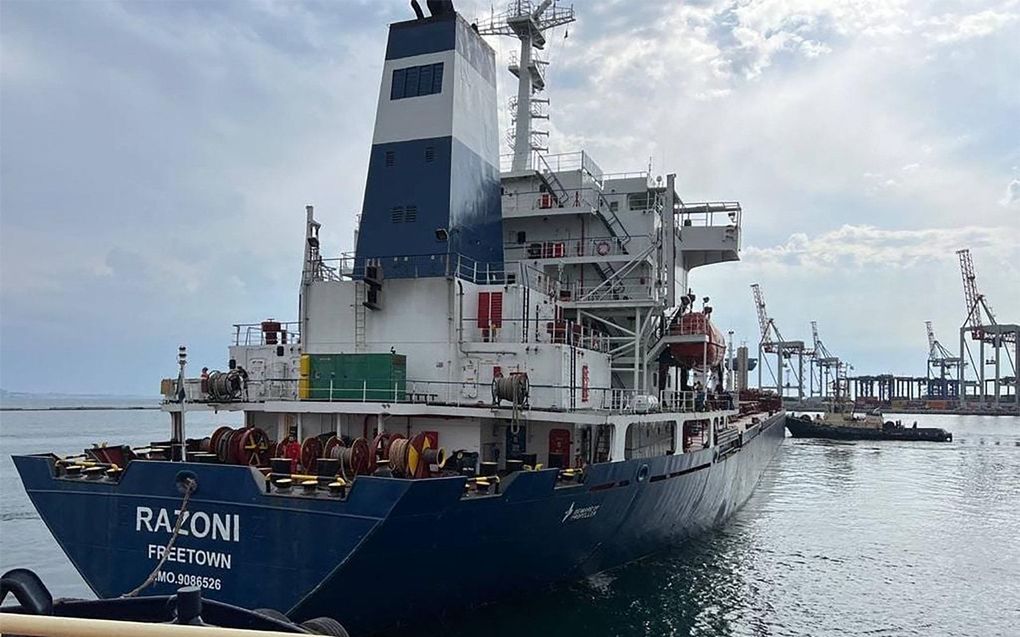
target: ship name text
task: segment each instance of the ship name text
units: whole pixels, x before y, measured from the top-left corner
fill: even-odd
[[[207,513],[202,511],[191,512],[184,511],[179,533],[182,536],[189,536],[201,539],[208,538],[215,540],[234,542],[240,542],[239,521],[240,516],[236,514]],[[135,531],[154,533],[172,533],[177,523],[177,519],[182,513],[178,510],[170,511],[161,507],[158,512],[148,507],[139,506],[136,510]]]

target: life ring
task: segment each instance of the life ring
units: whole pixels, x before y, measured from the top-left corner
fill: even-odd
[[[606,241],[600,241],[596,246],[596,251],[599,256],[605,256],[609,254],[611,248],[610,244]]]

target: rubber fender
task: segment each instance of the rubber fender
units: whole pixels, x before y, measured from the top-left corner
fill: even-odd
[[[300,626],[315,635],[324,635],[332,637],[350,637],[349,634],[340,623],[331,618],[325,617],[320,617],[305,621]]]
[[[284,622],[291,623],[291,620],[283,613],[277,610],[268,608],[259,608],[252,611],[258,614],[268,618]]]
[[[14,597],[24,609],[35,615],[53,615],[53,599],[51,594],[38,576],[32,570],[17,568],[6,572],[0,579],[0,604],[4,601],[9,593],[13,593]]]

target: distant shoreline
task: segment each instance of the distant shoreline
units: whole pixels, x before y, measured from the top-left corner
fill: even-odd
[[[106,411],[129,410],[158,410],[162,408],[158,405],[145,406],[141,405],[129,406],[115,406],[89,405],[87,406],[42,406],[34,407],[30,406],[18,407],[0,406],[0,412],[43,411]]]

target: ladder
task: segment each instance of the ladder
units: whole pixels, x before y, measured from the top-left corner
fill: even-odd
[[[571,380],[569,390],[569,397],[570,409],[576,409],[576,376],[577,354],[577,347],[574,341],[574,334],[570,331],[567,336],[570,340],[570,358],[569,371]]]
[[[355,351],[359,353],[365,351],[366,347],[366,334],[367,314],[368,310],[366,306],[367,298],[367,284],[363,281],[356,281],[355,286],[354,321],[354,331]]]
[[[615,280],[616,270],[610,263],[603,263],[593,262],[592,265],[601,278],[604,283],[614,279],[614,281],[610,283],[611,287],[607,295],[611,297],[617,296],[625,291],[625,286],[617,277]]]
[[[569,200],[569,194],[564,186],[546,161],[544,156],[540,153],[534,153],[539,160],[540,166],[539,173],[543,180],[549,188],[559,207],[565,206]]]
[[[631,237],[623,223],[612,209],[610,205],[600,191],[598,194],[598,204],[595,210],[612,236],[618,240],[622,249],[626,252],[626,246],[629,242]]]

